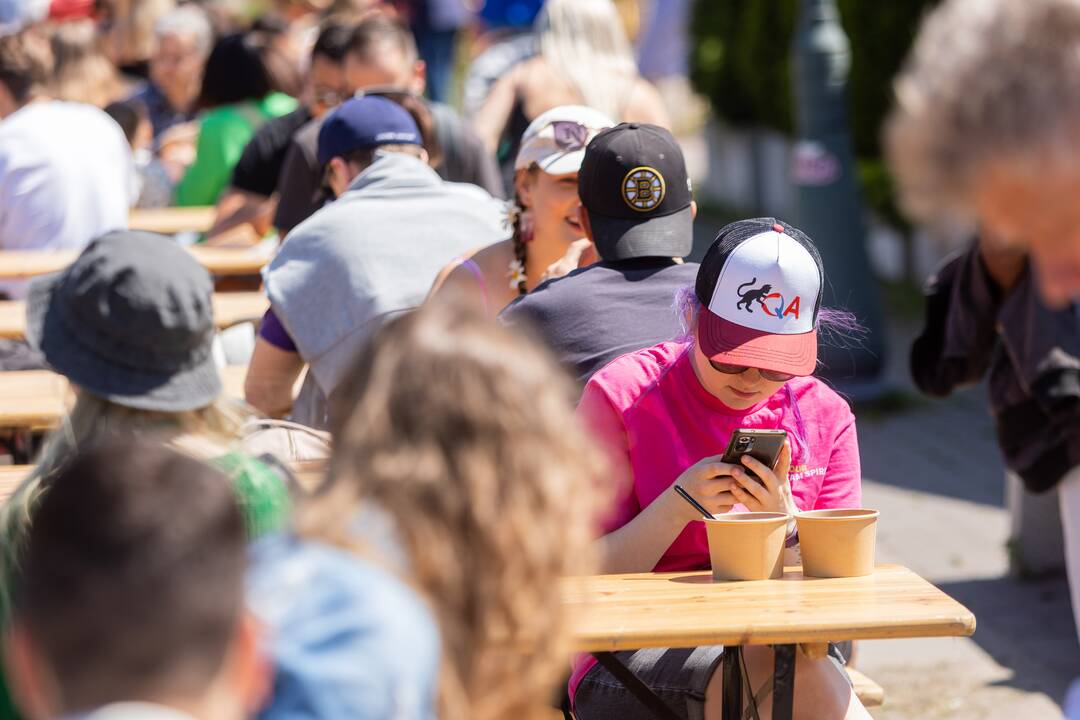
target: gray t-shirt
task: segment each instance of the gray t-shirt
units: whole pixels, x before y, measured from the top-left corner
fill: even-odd
[[[507,238],[504,204],[473,185],[445,182],[420,159],[400,153],[379,154],[374,164],[358,176],[338,200],[320,210],[287,236],[279,252],[263,274],[273,311],[297,347],[298,354],[310,365],[309,378],[327,398],[347,375],[354,358],[374,329],[389,317],[419,306],[425,299],[439,271],[454,258],[476,248]],[[325,417],[309,417],[313,411],[299,412],[306,400],[294,408],[294,420],[318,427],[325,426]]]

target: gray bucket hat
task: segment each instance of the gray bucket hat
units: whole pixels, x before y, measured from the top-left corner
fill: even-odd
[[[214,332],[211,276],[190,254],[168,237],[138,231],[115,231],[94,240],[66,270],[31,281],[27,303],[26,340],[45,357],[47,363],[81,389],[115,403],[138,409],[168,412],[195,410],[211,404],[222,392],[222,384],[211,351]]]

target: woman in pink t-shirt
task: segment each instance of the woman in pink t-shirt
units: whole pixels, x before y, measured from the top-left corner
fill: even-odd
[[[705,257],[685,308],[689,317],[687,337],[622,356],[592,376],[577,408],[609,453],[621,494],[600,541],[605,572],[679,571],[710,567],[704,522],[672,488],[678,482],[711,512],[784,511],[860,506],[860,468],[854,418],[845,400],[810,374],[815,370],[823,272],[818,252],[804,232],[770,218],[740,221],[724,227]],[[619,653],[620,659],[680,715],[691,719],[719,717],[721,704],[721,646],[690,649],[654,649]],[[869,718],[836,659],[814,660],[801,656],[796,664],[795,718]],[[649,718],[644,706],[592,658],[579,658],[569,686],[579,720]],[[774,469],[745,456],[742,466],[726,464],[719,458],[736,428],[783,428],[789,438]],[[748,677],[763,718],[771,713],[772,650],[763,646],[743,648]],[[761,485],[748,474],[751,470],[763,480]]]

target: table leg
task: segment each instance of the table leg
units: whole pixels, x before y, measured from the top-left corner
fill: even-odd
[[[644,705],[657,720],[680,720],[679,716],[611,652],[594,652],[593,655],[599,664],[607,670],[636,698]]]
[[[773,705],[772,716],[773,720],[791,720],[793,712],[794,686],[795,680],[796,647],[793,643],[773,646],[775,657],[773,687]]]
[[[740,662],[741,647],[737,646],[724,646],[722,658],[722,678],[723,684],[722,713],[721,717],[725,720],[741,720],[743,712],[743,681]]]

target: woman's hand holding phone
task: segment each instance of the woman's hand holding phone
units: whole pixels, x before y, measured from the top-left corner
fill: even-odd
[[[728,494],[752,512],[777,512],[793,514],[797,511],[790,489],[789,474],[791,459],[791,448],[790,441],[785,441],[774,470],[747,454],[740,457],[743,465],[761,479],[761,482],[741,468],[731,472],[734,482]]]
[[[735,480],[736,474],[747,475],[745,469],[736,465],[723,462],[720,455],[704,458],[685,470],[672,485],[668,492],[675,497],[674,484],[680,485],[713,515],[728,513],[733,505],[739,502],[732,494],[732,490],[737,484]],[[685,515],[687,521],[701,519],[691,506],[680,498],[676,498],[676,502],[672,505]]]

